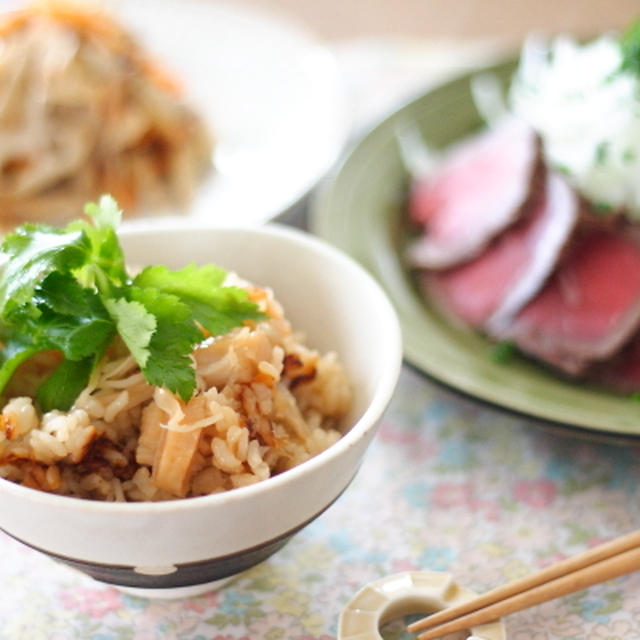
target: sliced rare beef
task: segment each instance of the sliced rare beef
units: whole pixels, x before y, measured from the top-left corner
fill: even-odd
[[[410,193],[408,206],[411,219],[425,231],[409,248],[407,256],[409,263],[416,267],[434,269],[447,268],[477,256],[495,236],[518,220],[531,198],[536,197],[544,172],[539,139],[533,129],[519,119],[509,117],[498,125],[453,148],[437,169],[428,175],[415,180]]]
[[[576,195],[563,178],[554,173],[548,173],[542,196],[531,203],[530,210],[514,225],[500,235],[477,257],[460,265],[444,271],[425,271],[421,277],[429,299],[447,314],[471,326],[483,329],[491,334],[500,334],[518,312],[540,289],[554,268],[561,252],[576,226],[580,206]]]
[[[613,356],[632,336],[640,324],[640,242],[631,232],[606,225],[581,224],[580,228],[554,272],[538,295],[519,312],[511,324],[503,329],[497,337],[511,340],[524,352],[556,367],[571,375],[582,375],[593,364]]]

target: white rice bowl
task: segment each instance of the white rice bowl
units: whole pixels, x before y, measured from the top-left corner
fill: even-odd
[[[233,229],[178,225],[168,222],[122,230],[121,239],[128,261],[133,264],[164,264],[175,269],[191,262],[220,264],[259,286],[270,286],[293,326],[304,333],[308,344],[323,353],[334,351],[345,370],[353,393],[348,413],[341,421],[342,436],[325,450],[298,465],[263,481],[212,495],[168,501],[130,503],[102,502],[52,494],[0,479],[0,528],[19,540],[76,567],[97,578],[133,592],[164,597],[188,595],[207,590],[218,582],[255,564],[274,552],[294,533],[325,510],[350,483],[375,432],[378,421],[389,401],[399,375],[402,353],[399,322],[387,298],[375,281],[349,257],[307,234],[273,225],[260,228]]]

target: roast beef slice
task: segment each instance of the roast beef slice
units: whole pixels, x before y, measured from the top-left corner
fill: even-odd
[[[512,340],[523,351],[573,375],[582,375],[595,363],[608,359],[628,342],[640,324],[640,242],[630,233],[604,225],[586,225],[579,230],[560,263],[539,294],[520,311],[510,325],[504,328],[497,337]]]
[[[529,206],[531,210],[517,223],[498,236],[478,257],[448,270],[424,272],[422,279],[428,296],[442,310],[466,324],[486,331],[491,334],[500,334],[522,307],[539,291],[554,268],[560,254],[574,230],[578,217],[579,203],[573,191],[562,177],[550,172],[547,177],[542,196],[532,200]]]
[[[413,266],[432,269],[445,269],[473,258],[478,255],[495,236],[517,221],[532,197],[536,196],[541,181],[544,177],[540,140],[531,127],[515,117],[508,117],[492,128],[454,147],[432,173],[415,179],[410,191],[408,207],[411,220],[419,226],[423,233],[408,248],[407,259]]]

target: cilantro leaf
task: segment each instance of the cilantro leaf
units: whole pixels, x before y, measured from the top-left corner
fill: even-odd
[[[143,369],[146,364],[150,353],[148,348],[153,334],[157,326],[157,321],[153,314],[148,312],[144,305],[134,300],[128,300],[123,298],[105,300],[105,305],[116,324],[118,332],[129,349],[134,358]]]
[[[109,293],[113,285],[123,285],[128,278],[126,270],[124,255],[116,234],[116,230],[121,220],[122,213],[114,199],[110,196],[101,196],[99,203],[88,203],[85,207],[85,213],[92,219],[93,223],[85,220],[77,220],[67,225],[67,231],[78,231],[84,233],[88,239],[91,252],[89,258],[76,275],[85,286],[95,285],[105,293]]]
[[[133,281],[140,286],[150,286],[179,295],[188,291],[190,295],[203,297],[212,289],[222,286],[227,276],[227,271],[218,266],[211,264],[199,267],[192,263],[179,270],[173,272],[165,266],[149,266],[142,270]]]
[[[41,409],[46,412],[56,409],[67,411],[87,384],[94,365],[95,357],[88,357],[81,360],[63,360],[49,377],[39,387],[36,396]]]
[[[53,272],[46,277],[37,287],[34,293],[33,302],[39,305],[46,305],[52,312],[73,316],[101,315],[106,316],[104,307],[95,291],[82,287],[72,275]]]
[[[81,232],[67,232],[43,225],[34,225],[28,224],[18,228],[15,232],[7,236],[0,247],[0,251],[11,257],[4,268],[3,276],[0,282],[0,316],[5,316],[13,309],[30,301],[34,294],[35,289],[47,275],[53,272],[68,273],[84,264],[90,248],[86,235]]]
[[[115,326],[96,292],[82,287],[70,276],[52,272],[36,290],[34,299],[38,302],[41,315],[37,321],[39,327],[34,327],[34,333],[38,328],[42,333],[42,342],[51,348],[59,349],[70,360],[79,360],[105,348],[115,335]]]
[[[111,195],[105,194],[100,199],[98,203],[89,202],[85,205],[84,210],[85,214],[89,216],[94,221],[96,229],[103,230],[105,229],[110,230],[119,228],[122,218],[122,212],[115,200]]]
[[[64,359],[38,390],[37,397],[42,409],[66,409],[72,405],[115,336],[119,334],[150,384],[165,387],[187,401],[195,390],[196,382],[192,351],[204,337],[202,327],[215,336],[251,320],[256,321],[265,318],[243,288],[224,286],[227,271],[214,265],[199,267],[191,265],[175,272],[163,267],[148,267],[133,280],[127,272],[124,256],[117,234],[122,212],[113,198],[104,195],[97,203],[89,203],[85,208],[87,219],[76,220],[61,228],[40,224],[25,224],[7,236],[0,246],[7,260],[0,277],[0,394],[20,364],[40,351],[57,350]]]
[[[29,337],[22,334],[17,333],[2,341],[4,345],[0,355],[0,390],[4,389],[20,364],[24,362],[33,355],[41,350],[33,344]]]
[[[214,265],[198,266],[191,264],[181,270],[171,271],[163,266],[146,267],[134,280],[134,284],[143,287],[151,287],[175,295],[191,309],[195,319],[213,335],[223,334],[240,325],[246,320],[261,320],[266,317],[248,297],[247,291],[238,287],[222,286],[226,276],[226,271]]]
[[[109,320],[101,318],[76,318],[72,316],[48,313],[44,313],[37,324],[37,328],[40,334],[38,344],[43,348],[57,349],[62,352],[65,357],[71,360],[80,360],[92,354],[112,339],[115,334],[113,323]],[[33,326],[36,327],[36,323],[32,322]]]
[[[110,342],[115,333],[115,328],[100,299],[95,292],[81,287],[71,276],[53,272],[36,288],[32,301],[12,311],[6,318],[14,325],[20,326],[23,333],[28,332],[33,344],[43,349],[56,349],[62,352],[64,356],[72,360],[78,360],[94,353]]]
[[[150,384],[164,387],[177,394],[186,401],[192,396],[195,389],[195,374],[191,355],[194,348],[203,339],[203,335],[193,321],[193,316],[188,306],[180,301],[178,297],[152,288],[142,288],[133,286],[130,291],[131,299],[143,305],[149,313],[155,316],[157,324],[149,344],[149,356],[142,368],[146,378]]]

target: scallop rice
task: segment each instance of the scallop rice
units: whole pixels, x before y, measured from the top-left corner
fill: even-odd
[[[198,389],[187,403],[165,389],[149,385],[132,357],[118,338],[70,410],[40,414],[32,399],[35,382],[53,370],[59,359],[55,351],[41,354],[26,362],[4,395],[8,398],[0,416],[0,476],[29,487],[58,494],[105,501],[156,501],[217,493],[256,483],[295,466],[326,449],[340,438],[339,423],[351,404],[351,389],[344,370],[334,353],[322,354],[307,347],[294,331],[270,290],[247,285],[249,296],[268,317],[261,322],[248,322],[224,335],[205,338],[193,354]]]

